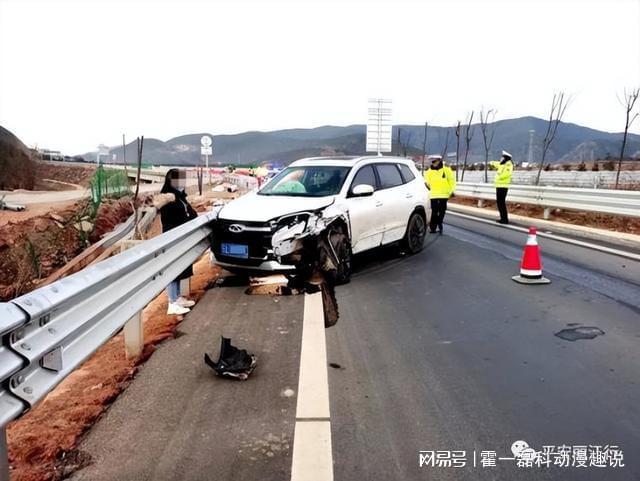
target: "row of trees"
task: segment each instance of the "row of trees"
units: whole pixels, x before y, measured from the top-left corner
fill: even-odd
[[[548,166],[545,161],[557,133],[558,128],[571,101],[562,90],[553,95],[544,137],[542,141],[542,152],[536,179],[536,185],[539,184],[542,170]],[[640,109],[635,108],[640,94],[640,88],[636,88],[629,91],[625,89],[622,97],[618,96],[619,101],[625,110],[625,124],[622,142],[618,160],[615,187],[618,187],[622,163],[624,158],[629,129],[640,115]],[[455,126],[456,146],[456,166],[460,165],[460,143],[464,142],[464,156],[459,180],[458,175],[460,169],[456,169],[456,177],[459,181],[463,181],[465,172],[468,168],[468,156],[475,129],[473,122],[475,112],[471,110],[464,125],[459,120]],[[483,141],[485,182],[488,182],[488,163],[496,128],[495,120],[497,113],[496,109],[483,107],[479,113],[479,126]],[[400,130],[398,134],[400,151],[406,155],[411,138],[410,133],[403,144]],[[425,124],[423,147],[423,170],[427,147],[428,123]],[[449,144],[449,129],[446,129],[442,157],[446,157]]]

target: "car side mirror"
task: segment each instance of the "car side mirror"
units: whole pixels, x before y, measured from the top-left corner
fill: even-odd
[[[373,195],[374,191],[374,187],[368,184],[359,184],[353,188],[352,191],[352,196],[355,197],[362,197],[369,196]]]

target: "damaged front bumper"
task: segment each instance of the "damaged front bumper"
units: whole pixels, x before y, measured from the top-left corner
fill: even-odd
[[[323,271],[335,270],[340,262],[330,239],[337,231],[348,237],[349,214],[333,204],[320,210],[293,213],[265,223],[255,223],[216,218],[213,224],[211,243],[212,261],[224,267],[254,271],[275,272],[309,271],[316,267]],[[246,246],[246,256],[234,256],[223,253],[223,244],[229,244]]]
[[[280,263],[295,265],[298,269],[328,271],[333,271],[337,269],[341,261],[336,251],[334,235],[339,234],[348,238],[349,217],[347,212],[333,205],[331,205],[321,211],[300,213],[279,219],[279,227],[272,236],[272,246],[274,255]]]

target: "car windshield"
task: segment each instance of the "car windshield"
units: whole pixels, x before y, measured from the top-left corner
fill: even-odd
[[[262,195],[297,196],[312,197],[319,197],[335,195],[340,191],[350,169],[350,167],[333,166],[300,166],[286,168],[269,182],[258,193]]]

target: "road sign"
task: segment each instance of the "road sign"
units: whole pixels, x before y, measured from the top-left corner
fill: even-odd
[[[367,130],[366,133],[366,152],[376,152],[380,155],[383,152],[392,152],[392,147],[391,100],[383,99],[369,99]]]
[[[203,146],[205,145],[201,146],[201,155],[212,155],[212,147],[210,146]]]
[[[205,135],[201,137],[201,145],[204,147],[209,147],[212,145],[212,141],[211,137]]]

